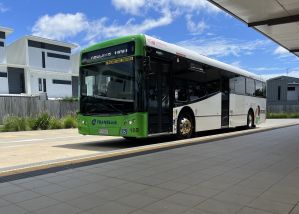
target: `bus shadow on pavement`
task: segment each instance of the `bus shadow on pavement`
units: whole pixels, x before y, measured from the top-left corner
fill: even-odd
[[[95,141],[89,142],[85,142],[55,146],[55,147],[59,147],[63,148],[83,150],[97,151],[101,152],[102,151],[111,151],[121,149],[133,148],[136,147],[156,144],[163,143],[171,142],[177,140],[175,136],[176,135],[166,135],[162,136],[159,136],[151,137],[143,139],[139,139],[129,140],[121,138],[112,139],[108,140]],[[198,132],[194,138],[208,136],[216,135],[226,133],[240,131],[246,129],[243,127],[239,127],[237,128],[231,128],[214,130]],[[208,143],[206,142],[200,142],[203,143]]]

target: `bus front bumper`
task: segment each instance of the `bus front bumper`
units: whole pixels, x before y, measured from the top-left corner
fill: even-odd
[[[141,112],[129,114],[128,115],[104,116],[98,116],[94,115],[90,116],[86,116],[78,113],[78,129],[80,134],[87,135],[113,136],[132,137],[140,138],[148,136],[148,120],[147,113]]]

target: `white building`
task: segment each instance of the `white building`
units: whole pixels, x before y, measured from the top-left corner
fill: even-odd
[[[9,92],[8,87],[8,79],[6,61],[6,44],[5,39],[6,41],[7,36],[13,32],[13,30],[8,28],[0,27],[0,94],[6,94]]]
[[[49,98],[56,98],[77,96],[78,92],[78,69],[73,65],[77,63],[72,60],[78,60],[77,57],[72,56],[71,53],[72,49],[76,48],[77,46],[73,44],[52,40],[34,36],[26,36],[12,43],[6,47],[7,61],[8,85],[10,95],[11,94],[23,94],[21,93],[32,95],[46,92]]]

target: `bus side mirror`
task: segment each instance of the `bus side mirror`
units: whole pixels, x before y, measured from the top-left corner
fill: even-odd
[[[178,97],[179,91],[177,88],[175,91],[175,100],[178,100],[179,95]]]

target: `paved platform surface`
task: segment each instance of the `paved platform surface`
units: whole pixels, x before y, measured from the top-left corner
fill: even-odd
[[[174,139],[155,139],[138,141],[137,143],[125,141],[123,138],[96,136],[85,136],[79,135],[76,129],[69,130],[61,130],[39,131],[4,133],[0,133],[0,155],[1,159],[0,164],[0,172],[23,168],[25,167],[38,166],[42,164],[46,164],[60,161],[61,162],[69,160],[104,154],[114,151],[147,145],[151,145],[173,140]],[[268,120],[258,128],[262,129],[263,128],[272,127],[296,123],[299,124],[299,119],[280,119],[278,120]],[[217,131],[212,134],[218,134],[222,132]]]
[[[156,213],[163,214],[189,213],[228,214],[238,213],[243,214],[268,214],[272,213],[299,214],[299,126],[285,128],[222,140],[195,145],[134,157],[57,172],[0,184],[0,213],[6,214],[31,213],[56,213],[97,213],[117,214],[121,213],[144,214]]]

